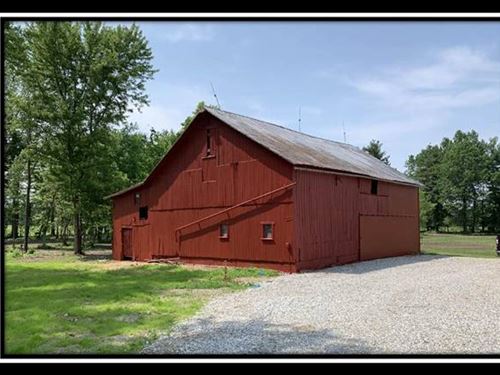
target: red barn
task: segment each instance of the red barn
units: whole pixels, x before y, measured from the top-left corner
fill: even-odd
[[[419,253],[419,183],[353,146],[308,135],[277,125],[221,110],[207,108],[198,114],[179,139],[142,183],[111,195],[113,202],[113,259],[146,260],[177,257],[186,262],[264,267],[293,272],[377,258]]]

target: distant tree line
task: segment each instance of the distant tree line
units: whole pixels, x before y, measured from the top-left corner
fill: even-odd
[[[406,164],[408,175],[417,179],[424,185],[420,194],[420,206],[421,224],[425,229],[438,231],[445,227],[460,226],[463,232],[500,232],[500,144],[497,137],[492,138],[487,141],[480,139],[478,133],[474,131],[467,132],[457,131],[452,139],[444,138],[439,145],[429,145],[416,155],[410,155]]]
[[[473,130],[469,132],[457,131],[452,139],[444,138],[439,145],[429,145],[416,155],[410,155],[406,163],[406,174],[424,184],[420,191],[420,219],[421,229],[439,231],[445,228],[460,227],[462,232],[500,232],[500,144],[497,137],[492,138],[487,141],[480,139],[478,133]],[[383,144],[377,140],[373,140],[362,149],[375,157],[389,164],[389,158],[387,154],[382,148]]]

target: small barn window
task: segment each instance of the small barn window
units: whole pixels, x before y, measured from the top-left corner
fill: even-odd
[[[144,220],[148,219],[148,206],[144,206],[139,208],[139,219]]]
[[[273,223],[262,223],[262,240],[273,240]]]
[[[211,155],[211,136],[210,129],[207,129],[206,136],[206,155],[209,156]]]
[[[226,223],[224,223],[220,225],[219,232],[219,237],[222,239],[228,239],[229,237],[229,225]]]
[[[135,193],[134,198],[134,202],[136,205],[140,203],[140,193]]]
[[[371,194],[376,195],[378,194],[378,180],[371,180]]]

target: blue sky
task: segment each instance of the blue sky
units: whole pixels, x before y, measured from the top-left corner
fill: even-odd
[[[138,123],[141,130],[178,128],[181,121],[191,112],[198,101],[214,104],[210,81],[214,85],[223,109],[255,117],[297,129],[299,105],[302,113],[302,132],[339,141],[343,140],[342,122],[347,132],[347,142],[361,147],[374,138],[382,141],[394,167],[404,171],[404,164],[409,154],[416,153],[429,144],[438,143],[445,136],[452,137],[456,130],[477,130],[483,139],[500,135],[500,23],[474,22],[324,22],[138,22],[150,43],[154,56],[154,66],[160,71],[146,87],[152,104],[141,112],[132,114],[130,120]]]

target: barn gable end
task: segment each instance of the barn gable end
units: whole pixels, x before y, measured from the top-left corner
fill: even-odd
[[[115,259],[123,259],[121,227],[132,227],[133,234],[134,259],[143,260],[181,256],[185,259],[208,263],[217,263],[227,261],[233,264],[250,264],[263,261],[274,264],[275,268],[290,270],[294,262],[293,255],[284,244],[292,242],[293,230],[292,217],[293,213],[291,189],[285,189],[232,209],[236,205],[281,188],[293,182],[293,168],[289,163],[249,140],[218,119],[207,113],[203,116],[197,116],[172,149],[158,165],[142,185],[115,196],[113,214],[114,229],[113,252]],[[262,240],[262,227],[264,222],[276,222],[273,240]],[[228,212],[192,225],[176,232],[178,228],[227,209]],[[229,237],[225,239],[219,236],[220,224],[227,224],[229,228]],[[148,206],[148,220],[139,220],[139,207]],[[207,152],[208,142],[212,148]],[[210,138],[207,142],[207,132]]]

